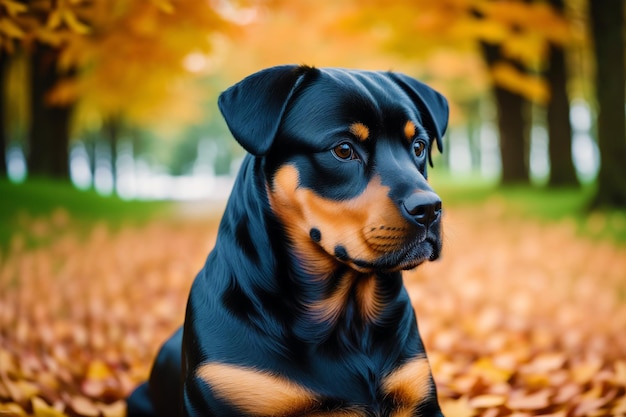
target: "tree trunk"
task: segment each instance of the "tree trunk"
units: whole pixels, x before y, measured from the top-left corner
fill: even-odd
[[[46,95],[60,78],[57,68],[58,51],[45,45],[36,44],[31,59],[31,117],[29,157],[29,172],[36,176],[46,176],[69,179],[69,162],[68,158],[70,129],[70,119],[72,111],[72,106],[51,106],[46,103]]]
[[[119,117],[112,116],[106,120],[103,126],[104,135],[110,147],[110,160],[113,185],[113,189],[116,190],[117,188],[117,149],[122,127]]]
[[[548,183],[549,187],[579,186],[572,158],[572,129],[570,121],[570,106],[566,88],[566,68],[564,52],[563,48],[552,45],[550,49],[549,69],[546,75],[550,85],[551,95],[550,101],[547,106],[547,124],[549,140],[548,147],[550,166],[550,173]]]
[[[467,117],[467,121],[466,123],[469,142],[471,162],[471,167],[473,172],[480,172],[482,164],[480,134],[481,119],[480,118],[480,100],[473,100],[466,103],[464,107]]]
[[[567,82],[568,78],[564,47],[554,45],[550,45],[549,66],[546,75],[550,88],[550,100],[547,106],[547,123],[549,140],[548,149],[550,168],[548,183],[549,187],[579,186],[572,158],[572,129],[570,119],[570,105],[567,90]],[[563,0],[549,0],[555,9],[561,13],[565,10]]]
[[[525,98],[518,94],[495,85],[494,90],[496,101],[498,117],[498,127],[500,138],[500,149],[502,165],[502,169],[501,184],[527,184],[530,182],[528,165],[528,147],[529,141],[528,137],[529,131],[527,122],[530,116],[530,107],[528,102]]]
[[[501,178],[501,184],[530,184],[530,179],[528,166],[529,144],[530,104],[524,97],[514,92],[509,91],[495,84],[492,91],[496,102],[502,171]],[[501,55],[500,46],[482,43],[484,56],[489,67],[493,66],[496,62],[506,61],[514,65],[519,69],[524,70],[521,65]]]
[[[6,158],[7,154],[7,149],[6,130],[7,126],[5,122],[6,113],[5,110],[5,78],[7,70],[9,58],[6,52],[0,50],[0,177],[6,176],[7,172]]]
[[[589,9],[592,37],[595,47],[595,62],[596,68],[595,85],[598,109],[597,125],[601,164],[598,177],[598,189],[592,205],[596,207],[603,207],[626,208],[626,170],[623,166],[626,162],[626,116],[624,110],[626,83],[624,69],[625,63],[624,40],[624,0],[589,1]]]

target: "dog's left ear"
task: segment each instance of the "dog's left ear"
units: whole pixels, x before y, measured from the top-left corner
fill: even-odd
[[[292,65],[284,65],[270,68],[254,73],[226,90],[219,96],[218,105],[223,116],[234,138],[251,154],[259,156],[265,155],[269,151],[282,119],[283,114],[290,99],[305,74],[315,70],[311,67]]]
[[[421,114],[425,117],[424,123],[430,134],[434,134],[439,151],[443,153],[443,147],[442,138],[446,130],[448,122],[449,110],[447,101],[444,96],[425,84],[403,74],[398,73],[388,72],[389,76],[409,95],[416,105]]]

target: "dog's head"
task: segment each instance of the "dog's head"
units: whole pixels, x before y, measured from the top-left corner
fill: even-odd
[[[442,150],[441,138],[447,126],[448,108],[445,98],[428,86],[399,73],[314,68],[301,66],[279,66],[253,74],[224,92],[219,99],[219,106],[234,137],[247,151],[263,160],[270,206],[287,233],[292,247],[305,269],[314,274],[334,270],[339,262],[361,272],[390,271],[413,268],[425,261],[436,259],[441,251],[441,201],[425,180],[433,142]]]

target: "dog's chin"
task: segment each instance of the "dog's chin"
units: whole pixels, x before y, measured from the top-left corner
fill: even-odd
[[[433,261],[439,258],[441,249],[438,243],[430,239],[422,242],[409,248],[407,252],[404,256],[398,263],[395,270],[410,270],[415,268],[427,261]]]
[[[439,258],[441,249],[441,245],[438,240],[428,238],[422,241],[416,241],[408,244],[400,250],[387,253],[372,261],[368,261],[357,259],[342,260],[347,263],[354,269],[360,272],[394,272],[414,269],[423,263],[429,261],[433,261]]]

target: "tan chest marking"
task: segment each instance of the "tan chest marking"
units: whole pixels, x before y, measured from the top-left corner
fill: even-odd
[[[411,416],[416,406],[426,399],[431,394],[430,369],[427,359],[424,357],[418,357],[411,360],[389,374],[383,381],[382,388],[385,394],[392,396],[398,405],[392,416],[396,417]]]
[[[361,411],[355,410],[334,410],[332,411],[315,411],[311,413],[307,413],[301,417],[366,417],[367,415],[366,413]]]
[[[350,293],[354,280],[351,273],[346,273],[340,280],[339,285],[331,295],[321,300],[314,302],[310,307],[312,315],[315,321],[320,322],[328,322],[332,323],[336,321],[345,307],[348,301]]]
[[[363,318],[369,321],[375,321],[376,318],[381,312],[385,306],[377,291],[377,281],[375,276],[372,275],[361,279],[356,288],[356,295],[359,307]]]
[[[266,372],[251,368],[217,363],[208,363],[198,368],[196,375],[210,386],[216,397],[230,404],[245,413],[254,416],[273,416],[310,415],[306,412],[312,409],[318,401],[316,395],[309,390],[285,378]]]
[[[367,413],[357,408],[326,411],[316,409],[320,403],[320,397],[310,390],[283,377],[257,369],[218,363],[208,363],[199,367],[196,376],[209,385],[216,397],[232,405],[242,412],[252,416],[265,417],[285,417],[290,416],[313,417],[365,417]],[[385,395],[392,396],[397,408],[392,412],[391,417],[410,417],[418,404],[425,400],[431,394],[430,379],[430,369],[426,358],[421,357],[413,359],[391,373],[383,379],[382,389]]]

